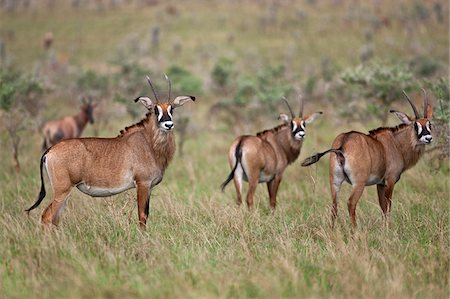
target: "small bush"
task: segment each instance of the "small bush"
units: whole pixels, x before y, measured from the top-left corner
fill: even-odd
[[[203,94],[202,83],[201,79],[197,77],[193,74],[187,70],[177,65],[173,65],[168,69],[167,74],[171,80],[173,91],[179,94],[184,94],[199,95]]]
[[[440,70],[441,66],[439,62],[433,58],[428,56],[419,56],[415,58],[409,63],[411,68],[417,76],[422,77],[429,77],[434,75]]]
[[[372,101],[372,106],[366,106],[366,111],[378,118],[385,124],[387,120],[388,112],[393,103],[401,99],[403,101],[402,89],[407,92],[417,85],[414,79],[413,74],[405,64],[380,64],[374,63],[366,65],[361,65],[355,68],[345,71],[341,76],[342,81],[347,85],[353,88],[356,93],[358,98],[363,97]]]
[[[284,75],[284,66],[269,67],[260,70],[257,74],[255,78],[246,76],[239,79],[237,89],[236,95],[234,98],[234,103],[244,105],[252,101],[256,101],[263,105],[264,108],[271,110],[278,105],[282,96],[287,96],[291,93],[293,89],[291,85],[285,82]]]
[[[14,70],[2,70],[0,73],[0,124],[2,129],[7,132],[9,137],[11,146],[13,161],[15,167],[16,173],[20,173],[19,151],[19,147],[21,139],[20,133],[27,128],[35,128],[31,123],[31,118],[37,115],[40,108],[40,95],[43,91],[40,83]]]
[[[433,107],[433,135],[436,137],[432,147],[429,151],[431,154],[431,161],[441,167],[446,161],[447,163],[450,156],[450,133],[449,129],[450,117],[450,86],[448,81],[443,78],[439,79],[440,80],[426,82],[427,87],[429,88],[435,97],[435,101]]]
[[[77,88],[85,92],[93,91],[102,92],[102,93],[107,91],[109,83],[109,78],[106,76],[99,74],[92,70],[88,70],[88,71],[81,73],[76,80],[76,84]]]
[[[233,61],[227,58],[223,57],[219,58],[214,67],[211,74],[213,81],[218,87],[223,88],[224,88],[230,84],[231,77],[233,73]]]
[[[125,106],[127,112],[133,119],[137,119],[142,113],[142,110],[141,105],[137,105],[133,101],[126,97],[121,94],[116,93],[114,96],[113,101],[121,104]]]

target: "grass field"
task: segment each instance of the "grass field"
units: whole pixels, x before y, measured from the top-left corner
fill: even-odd
[[[254,212],[235,205],[234,187],[230,185],[223,194],[218,188],[229,172],[226,154],[235,134],[232,129],[212,128],[211,124],[218,121],[208,114],[208,108],[223,96],[208,88],[208,78],[216,57],[225,56],[233,58],[239,70],[256,70],[266,64],[288,63],[292,71],[291,80],[304,82],[309,65],[318,65],[325,56],[341,68],[358,65],[357,54],[371,20],[364,17],[365,13],[388,16],[391,24],[376,30],[373,36],[376,58],[384,60],[408,59],[412,57],[409,32],[402,26],[405,16],[401,13],[415,9],[409,1],[383,1],[379,4],[357,4],[355,15],[348,15],[353,1],[334,1],[342,5],[319,1],[283,2],[275,25],[260,27],[271,5],[251,1],[239,2],[191,1],[161,3],[155,6],[137,5],[135,1],[113,9],[71,8],[66,2],[49,10],[43,7],[0,14],[2,36],[11,59],[19,68],[31,71],[46,57],[41,45],[42,35],[50,29],[55,35],[54,51],[76,68],[93,69],[106,73],[116,70],[109,61],[116,55],[116,51],[130,40],[149,42],[150,28],[161,25],[161,45],[155,59],[143,54],[143,63],[155,70],[163,72],[172,62],[187,67],[206,82],[205,93],[184,107],[193,127],[186,140],[183,158],[177,155],[167,169],[163,182],[153,191],[147,230],[139,230],[134,190],[109,198],[91,198],[74,189],[69,199],[60,226],[45,232],[39,224],[40,213],[49,202],[49,196],[28,218],[23,210],[33,203],[39,191],[39,166],[41,137],[35,128],[23,131],[20,155],[22,170],[19,175],[14,174],[7,135],[0,133],[0,226],[0,298],[281,298],[449,298],[449,165],[436,169],[427,155],[412,169],[403,174],[394,191],[392,212],[388,228],[384,223],[374,187],[367,187],[358,205],[358,228],[351,229],[346,202],[350,189],[349,184],[343,188],[335,230],[329,227],[330,199],[327,158],[309,168],[301,168],[299,162],[311,154],[328,148],[336,134],[354,129],[364,131],[378,127],[380,122],[355,123],[340,119],[335,109],[341,104],[324,101],[307,102],[306,112],[324,110],[325,116],[310,124],[299,160],[288,168],[280,187],[276,212],[271,214],[265,185],[258,186]],[[441,24],[434,21],[412,28],[422,51],[442,64],[444,75],[448,75],[448,18]],[[72,111],[64,87],[57,86],[45,96],[48,110],[42,112],[44,118]],[[114,136],[133,121],[123,113],[96,126],[101,136]],[[275,111],[260,128],[249,123],[240,134],[254,133],[278,124]],[[109,116],[118,105],[103,107]],[[94,127],[88,127],[83,136],[94,135]],[[306,15],[304,23],[296,21],[296,14]],[[173,51],[173,44],[181,43],[181,52]],[[168,13],[170,5],[176,8],[177,14]],[[392,115],[388,125],[399,124]],[[401,109],[410,114],[410,107],[405,104]],[[448,11],[448,3],[443,3],[444,11]]]

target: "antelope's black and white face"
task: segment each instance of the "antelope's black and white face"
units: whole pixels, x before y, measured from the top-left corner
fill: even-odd
[[[429,144],[431,143],[433,139],[431,131],[432,127],[432,126],[429,120],[425,119],[419,119],[414,121],[414,129],[416,133],[418,141],[423,144]]]
[[[304,139],[306,135],[306,131],[305,129],[307,124],[311,123],[318,115],[322,114],[322,112],[317,112],[305,118],[297,117],[291,119],[285,114],[280,114],[280,119],[281,119],[287,124],[289,124],[291,131],[292,136],[296,141],[300,141]]]
[[[408,125],[413,126],[419,144],[429,144],[433,141],[432,132],[432,125],[430,121],[432,118],[432,107],[430,104],[426,104],[424,110],[424,117],[419,117],[414,105],[413,107],[415,111],[416,119],[413,119],[404,113],[394,110],[389,111],[395,114],[403,123]]]
[[[174,128],[174,124],[172,115],[173,109],[171,105],[167,103],[164,103],[160,104],[156,104],[154,108],[154,112],[157,120],[158,126],[161,130],[165,131],[169,131],[173,129]]]
[[[290,125],[292,133],[292,135],[294,139],[299,141],[303,139],[304,138],[306,134],[305,129],[305,125],[306,125],[305,121],[299,118],[295,118],[291,120]]]
[[[166,132],[171,131],[174,127],[173,117],[172,115],[174,109],[181,106],[185,103],[190,100],[195,101],[195,97],[191,96],[177,96],[173,101],[164,103],[160,103],[156,101],[154,101],[148,97],[138,97],[134,102],[141,102],[148,110],[152,111],[155,115],[157,124],[159,129]]]

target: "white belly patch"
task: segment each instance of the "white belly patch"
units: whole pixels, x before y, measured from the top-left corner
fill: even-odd
[[[273,179],[274,175],[269,175],[265,173],[262,170],[260,173],[259,179],[259,183],[263,183],[271,181]]]
[[[107,187],[99,187],[87,185],[86,183],[82,182],[75,186],[80,190],[80,191],[84,193],[93,197],[105,197],[115,195],[123,192],[127,190],[135,187],[135,182],[133,181],[130,183],[122,186],[109,188]]]
[[[378,177],[379,176],[370,175],[366,183],[366,186],[374,185],[377,184],[382,183],[383,180]]]

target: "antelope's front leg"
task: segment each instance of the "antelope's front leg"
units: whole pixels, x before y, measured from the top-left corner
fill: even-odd
[[[270,205],[273,211],[276,207],[276,198],[278,190],[282,177],[281,175],[276,175],[271,181],[267,183],[268,193],[269,193]]]
[[[137,196],[138,208],[139,224],[141,229],[145,229],[146,224],[149,212],[150,187],[150,185],[145,183],[137,183]]]
[[[391,208],[391,200],[395,183],[394,181],[387,181],[386,183],[384,195],[385,209],[386,210],[383,209],[384,214],[386,219],[386,221],[388,221]]]

